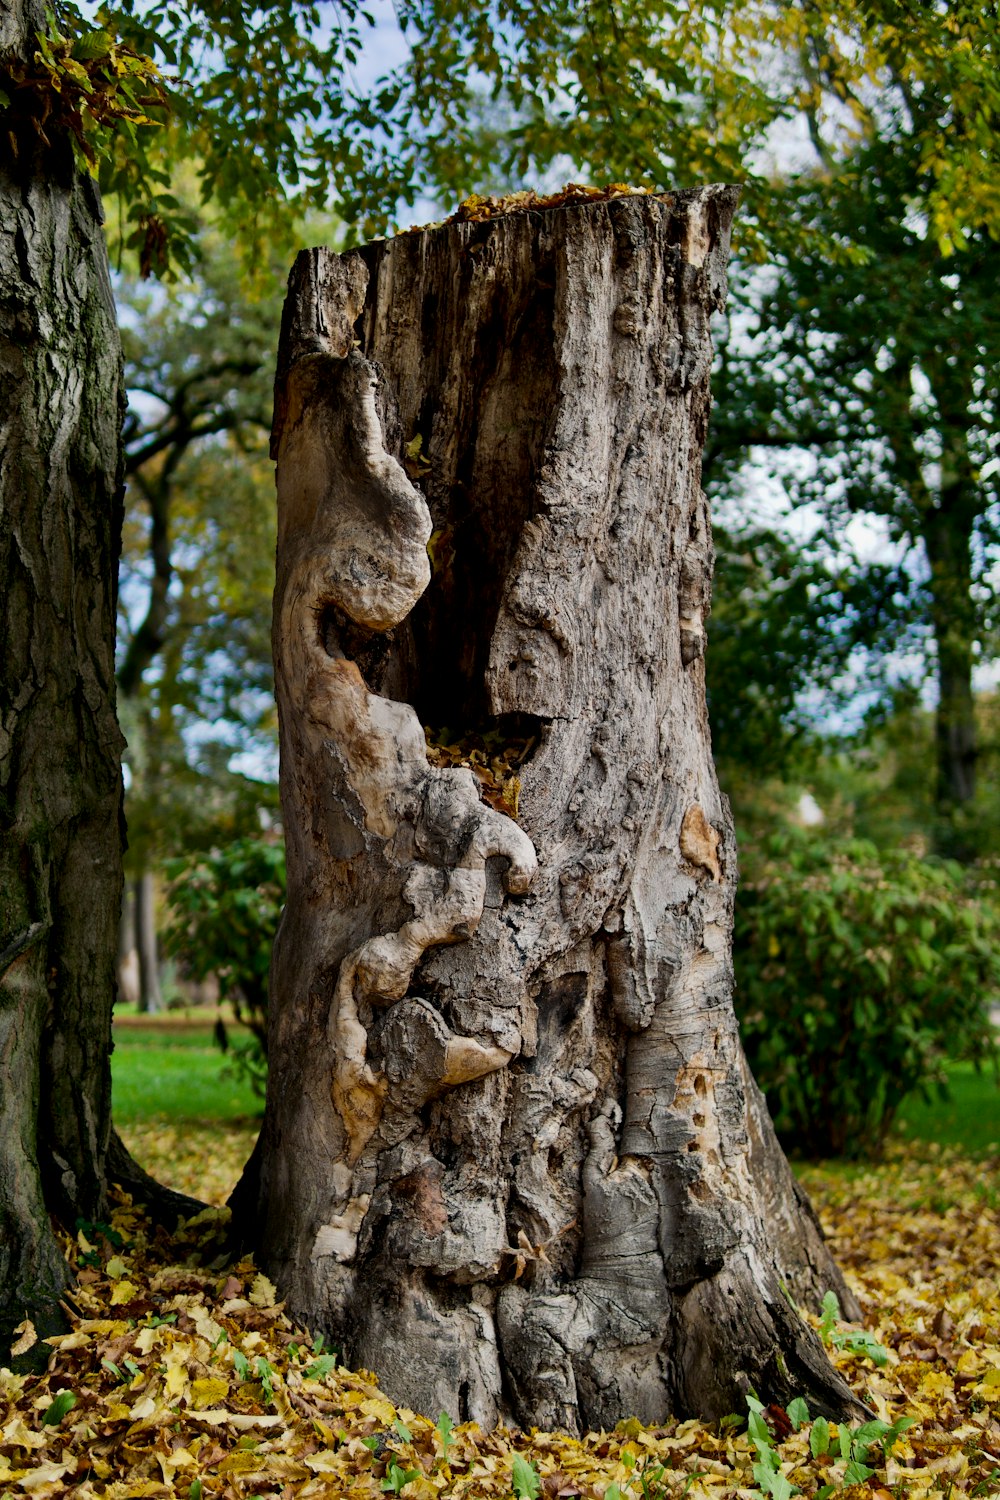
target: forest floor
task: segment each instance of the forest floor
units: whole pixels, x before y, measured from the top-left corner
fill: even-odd
[[[223,1211],[211,1211],[168,1237],[126,1203],[115,1209],[110,1226],[83,1226],[66,1249],[79,1267],[70,1334],[47,1341],[53,1349],[44,1375],[0,1373],[0,1500],[23,1496],[115,1500],[158,1495],[193,1500],[403,1495],[403,1500],[525,1496],[589,1500],[676,1500],[835,1495],[850,1500],[1000,1495],[1000,1161],[918,1143],[893,1147],[882,1164],[860,1167],[816,1166],[801,1173],[863,1309],[868,1338],[827,1316],[824,1331],[833,1358],[873,1413],[873,1422],[853,1429],[810,1419],[798,1403],[713,1424],[672,1420],[651,1429],[627,1419],[613,1431],[576,1440],[554,1433],[499,1430],[490,1435],[393,1407],[370,1371],[350,1372],[286,1318],[272,1286],[247,1259],[231,1266],[215,1260]],[[124,1132],[134,1154],[160,1179],[219,1205],[233,1185],[254,1137],[252,1121],[195,1126],[147,1119]],[[26,1326],[21,1341],[28,1359],[35,1332]]]

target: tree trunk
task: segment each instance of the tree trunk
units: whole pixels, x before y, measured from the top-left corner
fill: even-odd
[[[152,871],[143,871],[135,880],[135,899],[136,929],[139,964],[139,1011],[145,1013],[155,1013],[162,1009],[163,1004],[160,983],[155,904],[155,879]]]
[[[924,511],[922,528],[930,569],[931,619],[936,650],[939,697],[935,718],[936,762],[936,805],[939,821],[937,841],[940,852],[968,860],[975,856],[977,841],[971,822],[971,806],[976,794],[977,742],[973,684],[974,646],[979,627],[974,595],[973,538],[978,509],[975,483],[967,443],[951,434],[941,464],[944,475],[936,502]]]
[[[0,1121],[0,1359],[12,1328],[28,1314],[41,1330],[56,1326],[68,1274],[50,1225],[52,1212],[66,1220],[105,1217],[108,1150],[113,1148],[120,1178],[139,1173],[111,1134],[111,1020],[122,888],[121,749],[114,694],[115,576],[121,524],[119,437],[123,406],[120,353],[98,194],[90,178],[76,171],[69,144],[50,119],[45,146],[18,105],[0,116],[0,748],[0,1063],[4,1105]],[[33,31],[45,26],[44,6],[18,0],[0,10],[0,56],[27,56]]]
[[[116,976],[118,1001],[138,1005],[140,996],[139,965],[136,916],[134,897],[126,881],[120,918],[118,956]]]
[[[262,1140],[233,1204],[297,1315],[329,1334],[408,1406],[493,1424],[500,1416],[575,1431],[681,1410],[716,1415],[740,1408],[747,1389],[833,1413],[857,1406],[791,1302],[815,1303],[830,1286],[855,1308],[776,1144],[761,1096],[746,1073],[731,1004],[731,920],[737,866],[731,820],[711,765],[702,662],[712,554],[699,470],[709,405],[709,314],[722,303],[734,189],[711,188],[661,199],[630,197],[449,225],[338,256],[319,249],[298,257],[286,301],[276,394],[279,533],[274,623],[289,891],[272,967],[269,1093]]]

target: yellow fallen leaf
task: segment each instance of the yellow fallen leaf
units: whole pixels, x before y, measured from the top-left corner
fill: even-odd
[[[260,1472],[265,1466],[265,1460],[261,1455],[248,1451],[235,1451],[226,1456],[219,1465],[218,1472],[222,1474],[246,1474]]]
[[[211,1408],[227,1396],[229,1387],[227,1380],[216,1378],[206,1378],[193,1381],[190,1388],[189,1405],[199,1409]]]
[[[224,1333],[223,1327],[213,1318],[209,1314],[202,1304],[197,1304],[189,1310],[196,1331],[199,1337],[205,1339],[209,1345],[214,1346]]]
[[[120,1279],[113,1288],[110,1300],[111,1305],[118,1305],[134,1301],[138,1294],[138,1289],[134,1283],[127,1279]]]
[[[361,1401],[359,1409],[363,1415],[371,1417],[380,1422],[388,1424],[396,1420],[396,1409],[387,1399],[369,1398]]]
[[[230,1426],[238,1430],[247,1430],[255,1428],[267,1428],[280,1425],[283,1419],[277,1415],[235,1413],[223,1408],[215,1408],[202,1410],[189,1408],[188,1414],[190,1418],[205,1422],[211,1426]]]
[[[321,1450],[315,1454],[305,1457],[303,1462],[311,1471],[318,1474],[335,1472],[340,1467],[337,1454],[329,1450]]]
[[[258,1273],[253,1280],[249,1294],[250,1303],[260,1308],[270,1308],[276,1306],[278,1300],[275,1285],[262,1273]]]
[[[22,1489],[26,1490],[29,1494],[59,1483],[71,1468],[70,1463],[58,1463],[50,1461],[43,1461],[21,1477],[17,1482]]]
[[[185,1390],[188,1384],[187,1369],[187,1361],[183,1354],[172,1354],[167,1356],[164,1384],[164,1389],[168,1399],[181,1395]]]
[[[126,1268],[125,1261],[117,1255],[110,1258],[105,1268],[107,1276],[113,1281],[119,1281],[125,1274]]]
[[[22,1417],[14,1416],[0,1431],[0,1436],[5,1446],[12,1446],[32,1450],[45,1447],[47,1440],[45,1435],[27,1427]],[[42,1400],[43,1405],[49,1404],[49,1399],[46,1395]]]

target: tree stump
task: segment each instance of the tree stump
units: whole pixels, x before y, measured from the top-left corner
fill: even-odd
[[[289,889],[272,968],[269,1090],[263,1137],[233,1204],[292,1309],[410,1408],[493,1424],[502,1416],[571,1432],[686,1410],[712,1417],[739,1408],[750,1384],[769,1400],[805,1394],[813,1410],[844,1412],[853,1400],[791,1302],[815,1302],[831,1286],[853,1306],[774,1139],[764,1105],[745,1069],[731,1002],[731,923],[737,864],[731,820],[712,765],[702,668],[713,556],[699,466],[709,409],[710,313],[722,304],[734,189],[715,187],[658,198],[634,195],[445,225],[340,255],[321,249],[301,253],[291,275],[279,356],[275,422],[279,523],[274,629]]]

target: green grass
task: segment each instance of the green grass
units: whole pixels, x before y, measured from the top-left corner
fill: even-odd
[[[955,1063],[948,1066],[949,1098],[942,1098],[936,1089],[928,1102],[918,1093],[911,1094],[900,1107],[893,1135],[906,1140],[920,1140],[955,1147],[970,1155],[981,1155],[991,1151],[1000,1152],[1000,1088],[993,1070],[987,1067],[978,1073],[971,1063]]]
[[[177,1025],[168,1030],[117,1027],[112,1061],[114,1114],[120,1124],[140,1123],[164,1117],[174,1120],[233,1120],[260,1116],[262,1105],[245,1079],[226,1076],[227,1060],[212,1042],[210,1030],[203,1025]],[[903,1103],[893,1135],[904,1140],[933,1142],[977,1156],[1000,1149],[1000,1089],[990,1069],[978,1073],[970,1063],[956,1063],[949,1067],[950,1098],[942,1099],[935,1090],[929,1103],[916,1092]]]
[[[145,1122],[162,1117],[177,1121],[194,1120],[232,1120],[260,1115],[262,1106],[246,1080],[222,1075],[227,1066],[226,1058],[213,1043],[210,1031],[205,1026],[177,1028],[167,1031],[117,1027],[115,1033],[115,1047],[112,1056],[113,1106],[116,1121],[122,1125]]]

